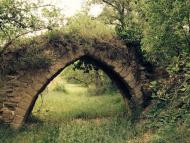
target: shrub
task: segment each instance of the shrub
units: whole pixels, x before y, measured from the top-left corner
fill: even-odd
[[[44,54],[42,50],[36,47],[26,47],[28,48],[23,48],[16,50],[15,51],[10,59],[6,59],[5,62],[0,63],[0,68],[1,74],[13,74],[19,72],[17,71],[26,70],[24,71],[31,70],[35,70],[39,69],[48,68],[51,64],[51,60],[48,56]],[[1,57],[2,59],[7,57]],[[30,44],[29,46],[31,46]]]
[[[67,90],[66,90],[64,85],[57,85],[53,90],[55,91],[67,93]]]
[[[107,39],[112,39],[113,35],[115,35],[114,30],[113,28],[106,25],[103,22],[93,19],[90,17],[83,14],[79,14],[73,17],[68,20],[68,23],[65,28],[64,31],[73,35],[77,37],[77,35],[84,38],[94,38],[101,39],[101,40],[106,38]]]

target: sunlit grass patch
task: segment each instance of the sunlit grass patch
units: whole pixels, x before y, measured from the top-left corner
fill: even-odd
[[[57,120],[70,119],[74,118],[78,119],[82,118],[87,119],[91,119],[96,118],[113,116],[118,114],[124,111],[124,104],[121,96],[118,94],[114,96],[110,96],[106,95],[102,96],[88,96],[88,94],[86,88],[79,85],[66,84],[66,89],[67,93],[59,92],[49,92],[45,94],[47,95],[43,95],[43,101],[40,97],[37,102],[33,111],[33,116],[38,116],[40,119],[47,120],[49,119],[53,121],[55,120],[53,119],[55,115]]]

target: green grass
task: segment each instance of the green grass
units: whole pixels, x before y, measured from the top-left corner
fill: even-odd
[[[28,122],[21,130],[17,131],[13,131],[8,128],[4,127],[0,127],[0,143],[189,143],[190,140],[189,136],[190,132],[189,128],[182,125],[170,126],[170,125],[162,127],[158,129],[151,129],[146,126],[148,120],[142,120],[135,124],[126,119],[125,111],[125,107],[121,96],[117,93],[111,96],[110,95],[96,96],[89,96],[86,88],[79,85],[65,84],[65,90],[68,92],[57,92],[50,89],[45,91],[43,94],[43,103],[41,107],[42,101],[40,97],[38,99],[32,114]]]
[[[33,115],[41,120],[46,121],[57,121],[77,119],[92,119],[102,117],[100,118],[106,117],[110,117],[115,116],[124,112],[124,105],[123,100],[119,93],[114,96],[106,96],[108,95],[100,96],[89,96],[87,92],[87,88],[83,87],[79,85],[69,84],[65,84],[66,86],[66,93],[62,92],[62,93],[54,91],[54,92],[50,91],[50,92],[46,91],[46,95],[44,95],[43,103],[41,106],[42,100],[40,97],[35,107],[33,110]],[[40,108],[41,108],[41,112],[38,112]]]

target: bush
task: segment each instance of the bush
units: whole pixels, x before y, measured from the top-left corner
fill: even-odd
[[[51,65],[51,59],[46,55],[45,55],[41,49],[37,47],[32,47],[35,45],[29,45],[29,47],[25,48],[18,49],[13,53],[12,58],[4,60],[1,61],[6,61],[1,63],[0,64],[0,68],[1,74],[13,74],[18,72],[19,71],[23,70],[27,71],[36,70],[40,69],[47,68]],[[3,56],[2,56],[1,58],[8,58]]]
[[[73,17],[68,20],[68,23],[65,28],[64,31],[73,35],[77,37],[77,35],[79,36],[80,34],[80,38],[89,38],[87,39],[94,38],[100,39],[102,40],[106,38],[107,39],[112,39],[115,34],[114,30],[113,28],[106,25],[103,22],[93,19],[90,17],[83,14],[79,14]]]
[[[61,85],[58,85],[52,90],[55,91],[67,93],[67,89],[66,91],[65,86]]]

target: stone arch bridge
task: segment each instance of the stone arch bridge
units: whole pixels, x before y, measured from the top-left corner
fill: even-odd
[[[146,70],[138,61],[136,55],[127,48],[121,41],[116,38],[114,38],[107,40],[99,40],[95,38],[88,39],[83,37],[78,38],[62,34],[58,34],[53,36],[40,36],[33,39],[16,42],[10,45],[9,48],[4,51],[1,56],[0,69],[0,123],[11,125],[11,127],[18,128],[25,122],[30,114],[39,95],[46,87],[63,69],[77,60],[83,58],[91,60],[105,72],[116,84],[120,90],[127,107],[130,116],[138,112],[141,112],[144,107],[147,106],[148,100],[147,87],[149,80],[146,76]]]

